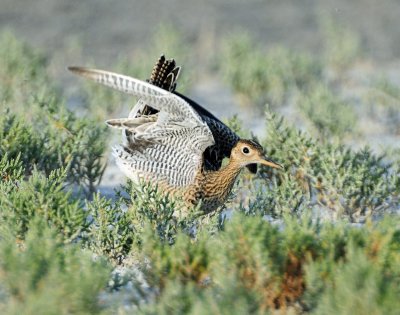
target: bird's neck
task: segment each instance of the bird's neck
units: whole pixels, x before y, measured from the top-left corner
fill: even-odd
[[[217,171],[213,171],[206,174],[205,179],[206,179],[205,184],[205,191],[214,191],[218,194],[220,194],[222,198],[226,198],[229,194],[234,184],[236,179],[243,167],[237,162],[231,159],[227,165],[221,169]]]

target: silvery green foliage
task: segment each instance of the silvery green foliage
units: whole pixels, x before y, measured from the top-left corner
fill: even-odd
[[[111,267],[102,259],[93,260],[90,252],[82,250],[79,245],[66,244],[58,230],[50,227],[46,219],[38,216],[31,221],[24,241],[15,238],[15,232],[11,226],[7,226],[7,222],[1,222],[0,239],[0,309],[3,314],[36,314],[40,313],[53,314],[71,313],[80,314],[101,314],[104,308],[98,298],[100,293],[105,287]]]
[[[63,168],[67,169],[66,176],[66,181],[70,183],[82,184],[87,192],[93,192],[102,175],[104,168],[101,158],[106,147],[105,127],[86,117],[80,118],[66,108],[63,98],[48,76],[46,70],[46,60],[43,56],[24,44],[18,41],[11,35],[7,33],[0,36],[0,78],[1,82],[0,95],[1,108],[0,113],[0,158],[7,154],[10,160],[18,156],[25,167],[25,175],[29,176],[34,168],[47,174],[56,169]]]

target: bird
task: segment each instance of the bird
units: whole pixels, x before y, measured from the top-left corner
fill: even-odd
[[[108,71],[73,66],[67,68],[76,74],[117,90],[140,98],[129,114],[127,118],[111,119],[105,122],[112,128],[123,129],[123,143],[113,147],[113,154],[119,167],[126,176],[136,183],[145,181],[156,185],[165,193],[182,199],[189,209],[197,206],[205,213],[211,213],[225,204],[242,169],[249,166],[254,172],[254,165],[260,164],[279,169],[284,167],[265,155],[263,148],[260,144],[253,140],[241,139],[217,118],[195,102],[175,91],[176,83],[180,70],[172,61],[169,70],[165,70],[165,57],[162,56],[154,68],[151,77],[147,82],[128,76]],[[222,159],[226,156],[230,157],[227,165],[222,167]],[[162,73],[166,80],[160,80]]]

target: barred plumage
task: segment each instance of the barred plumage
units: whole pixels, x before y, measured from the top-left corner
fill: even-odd
[[[157,184],[166,191],[182,196],[189,206],[202,201],[201,208],[206,212],[213,211],[225,202],[240,171],[244,167],[254,168],[257,163],[279,168],[281,166],[265,157],[262,147],[254,141],[242,140],[231,130],[217,118],[192,100],[174,91],[181,67],[176,67],[174,60],[167,60],[162,55],[153,69],[151,76],[147,83],[134,78],[106,71],[76,67],[68,68],[73,72],[118,90],[141,97],[129,114],[128,118],[113,119],[106,121],[109,126],[123,130],[123,144],[114,148],[114,155],[118,165],[125,174],[134,181],[143,179]],[[231,157],[227,167],[221,168],[223,157]]]

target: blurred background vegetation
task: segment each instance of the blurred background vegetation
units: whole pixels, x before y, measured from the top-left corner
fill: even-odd
[[[400,77],[398,21],[400,17],[400,5],[398,1],[269,1],[175,1],[168,6],[162,1],[142,2],[70,1],[40,0],[33,6],[24,1],[3,0],[0,7],[0,314],[131,314],[220,314],[398,314],[400,290]],[[258,138],[270,156],[286,167],[282,172],[261,168],[256,177],[244,172],[226,209],[205,217],[194,209],[189,215],[181,212],[180,202],[163,195],[149,185],[136,187],[119,173],[110,157],[110,146],[119,140],[119,134],[105,128],[104,119],[127,114],[135,99],[69,75],[65,69],[69,65],[93,66],[145,79],[149,77],[153,64],[162,52],[184,67],[177,88],[223,119],[242,136]]]

